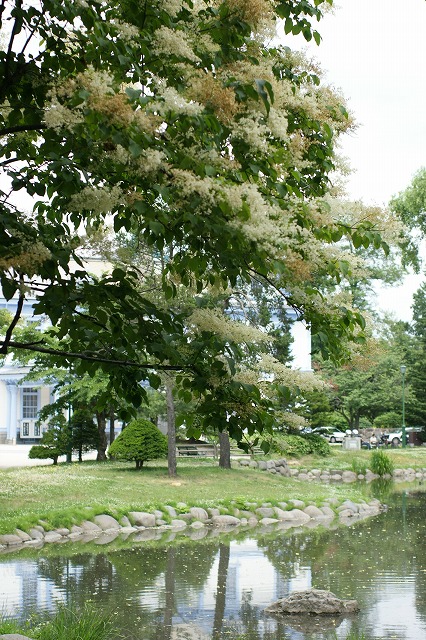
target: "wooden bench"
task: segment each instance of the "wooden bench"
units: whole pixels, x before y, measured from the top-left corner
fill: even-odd
[[[177,456],[190,456],[209,457],[218,458],[218,450],[216,444],[210,444],[207,443],[203,444],[176,444],[176,452]]]

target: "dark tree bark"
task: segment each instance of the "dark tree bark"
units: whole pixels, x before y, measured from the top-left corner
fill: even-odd
[[[212,636],[212,640],[220,640],[226,604],[226,587],[230,555],[230,545],[221,543],[219,546],[219,561],[217,581],[217,587],[215,609]]]
[[[229,436],[227,431],[220,431],[219,434],[220,456],[219,457],[219,467],[229,469],[231,469],[230,446]]]
[[[97,461],[104,461],[107,459],[106,454],[107,447],[106,428],[106,417],[105,412],[96,412],[96,418],[99,436],[99,440],[97,457]]]
[[[169,477],[177,477],[176,445],[176,433],[175,412],[175,408],[173,394],[173,386],[171,380],[167,380],[166,385],[167,415],[167,425],[168,447],[168,473]]]

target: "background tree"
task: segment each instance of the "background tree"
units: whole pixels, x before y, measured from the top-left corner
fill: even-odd
[[[58,459],[61,455],[66,455],[69,449],[70,442],[69,437],[67,421],[63,415],[55,415],[50,421],[48,430],[44,432],[39,444],[32,446],[28,454],[29,458],[34,459],[52,459],[54,465],[57,465]]]
[[[110,446],[108,450],[108,455],[120,460],[134,460],[136,464],[136,469],[140,469],[146,461],[167,457],[167,439],[154,424],[142,419],[131,421]]]

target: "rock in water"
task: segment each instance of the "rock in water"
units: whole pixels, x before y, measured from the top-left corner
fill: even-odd
[[[295,592],[285,598],[281,599],[267,607],[265,611],[269,613],[288,615],[302,614],[329,615],[352,613],[358,611],[359,607],[356,600],[341,600],[334,594],[328,591],[315,589],[311,589],[303,591]]]

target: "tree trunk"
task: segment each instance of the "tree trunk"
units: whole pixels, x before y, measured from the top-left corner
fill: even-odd
[[[229,436],[227,431],[221,431],[219,434],[220,456],[219,459],[219,467],[227,469],[231,469],[230,448],[230,443]]]
[[[226,587],[229,563],[230,555],[230,544],[219,544],[219,560],[217,580],[217,587],[215,609],[212,636],[212,640],[217,640],[222,637],[221,634],[226,602]]]
[[[177,477],[176,445],[176,433],[175,412],[175,408],[173,394],[173,387],[172,382],[169,378],[166,382],[167,415],[167,426],[168,448],[168,473],[169,477]]]
[[[78,450],[78,462],[82,463],[82,446],[80,443]]]
[[[106,435],[106,416],[104,412],[96,412],[96,416],[99,438],[99,442],[97,452],[97,461],[105,461],[106,459],[107,440]]]
[[[109,436],[110,444],[114,441],[115,437],[115,415],[114,408],[110,407],[109,417],[110,425],[109,432]]]

